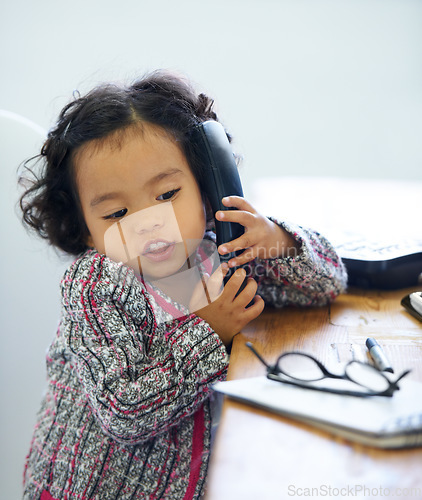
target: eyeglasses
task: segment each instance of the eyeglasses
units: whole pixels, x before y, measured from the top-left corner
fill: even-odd
[[[338,394],[363,397],[374,396],[381,396],[392,397],[393,393],[399,389],[398,382],[410,372],[410,369],[403,372],[394,382],[372,365],[358,361],[350,361],[344,368],[344,373],[340,375],[334,374],[327,370],[323,364],[311,355],[295,351],[288,352],[281,354],[274,365],[269,365],[255,349],[251,343],[247,342],[247,346],[267,368],[267,377],[272,380],[309,389]],[[313,384],[325,379],[337,379],[349,381],[357,385],[362,390],[345,390]]]

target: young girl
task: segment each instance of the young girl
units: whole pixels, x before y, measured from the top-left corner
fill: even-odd
[[[48,389],[41,406],[24,473],[24,499],[114,499],[161,498],[179,499],[198,498],[203,493],[209,459],[213,413],[212,383],[225,378],[228,364],[227,349],[234,335],[262,312],[265,303],[278,307],[290,304],[302,306],[325,305],[346,288],[345,268],[329,243],[317,233],[261,216],[244,198],[230,197],[223,201],[228,210],[210,214],[208,201],[200,189],[201,166],[189,137],[197,123],[218,119],[212,108],[213,102],[203,94],[197,95],[184,79],[159,71],[127,87],[103,85],[67,104],[41,150],[44,170],[20,198],[24,221],[56,247],[78,257],[65,274],[61,283],[62,315],[57,333],[47,353]],[[227,265],[205,275],[209,288],[215,291],[211,301],[197,306],[197,290],[185,289],[189,307],[180,305],[171,295],[148,283],[144,274],[158,280],[182,270],[188,257],[201,267],[201,259],[195,260],[202,245],[193,244],[187,253],[178,250],[182,243],[213,240],[213,233],[207,230],[214,217],[222,221],[242,223],[245,235],[218,248],[220,254],[243,250],[228,266],[247,265],[252,275],[240,290],[247,271],[239,268],[219,293]],[[125,264],[107,256],[107,236],[132,219],[139,239],[137,250],[143,261],[137,269],[128,258]]]

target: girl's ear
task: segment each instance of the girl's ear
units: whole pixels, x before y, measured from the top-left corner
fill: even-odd
[[[207,231],[211,231],[215,230],[215,220],[213,211],[210,203],[207,197],[205,195],[204,200],[204,201],[206,220],[206,229]]]
[[[91,248],[94,248],[94,245],[93,240],[90,234],[88,232],[88,234],[85,240],[86,245]]]
[[[214,216],[211,205],[206,195],[203,195],[203,201],[205,209],[205,213],[207,222],[214,218]]]
[[[94,248],[94,243],[91,235],[82,214],[82,210],[81,208],[79,214],[80,220],[79,218],[82,230],[81,238],[84,242],[86,246],[90,248]]]

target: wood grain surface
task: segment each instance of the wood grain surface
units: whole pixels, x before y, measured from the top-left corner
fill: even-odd
[[[422,448],[406,450],[383,450],[352,443],[308,425],[225,398],[221,421],[212,455],[206,498],[210,500],[282,499],[308,497],[339,498],[372,498],[383,497],[422,498]],[[364,291],[351,289],[327,307],[306,309],[288,308],[279,310],[269,309],[234,338],[228,380],[265,375],[265,368],[244,343],[250,340],[268,361],[274,362],[281,353],[288,350],[298,350],[312,353],[328,366],[333,368],[352,359],[369,360],[365,343],[367,337],[377,338],[397,373],[410,368],[412,372],[409,377],[422,382],[422,324],[406,312],[400,304],[401,298],[414,289],[394,291]]]

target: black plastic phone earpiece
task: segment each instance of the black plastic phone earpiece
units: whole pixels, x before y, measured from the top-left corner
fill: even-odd
[[[222,203],[222,199],[227,196],[234,195],[243,197],[243,191],[237,166],[230,143],[223,127],[219,122],[210,120],[199,124],[192,133],[193,146],[200,159],[202,168],[201,185],[202,191],[206,193],[214,215],[219,210],[228,210]],[[244,233],[243,225],[215,220],[217,246],[238,238]],[[227,262],[237,254],[233,252],[219,257],[221,262]],[[237,268],[231,268],[225,277],[226,283]],[[240,289],[241,291],[247,283],[246,278]]]
[[[226,210],[227,208],[222,203],[222,198],[232,195],[243,196],[243,192],[236,162],[230,144],[223,126],[219,122],[213,121],[206,121],[197,126],[193,132],[192,139],[196,147],[196,151],[200,158],[202,168],[201,189],[206,193],[214,215],[219,210]],[[237,223],[221,222],[217,220],[215,222],[216,228],[217,246],[235,239],[244,233],[244,227]],[[224,260],[228,260],[235,255],[230,255],[224,256]]]

